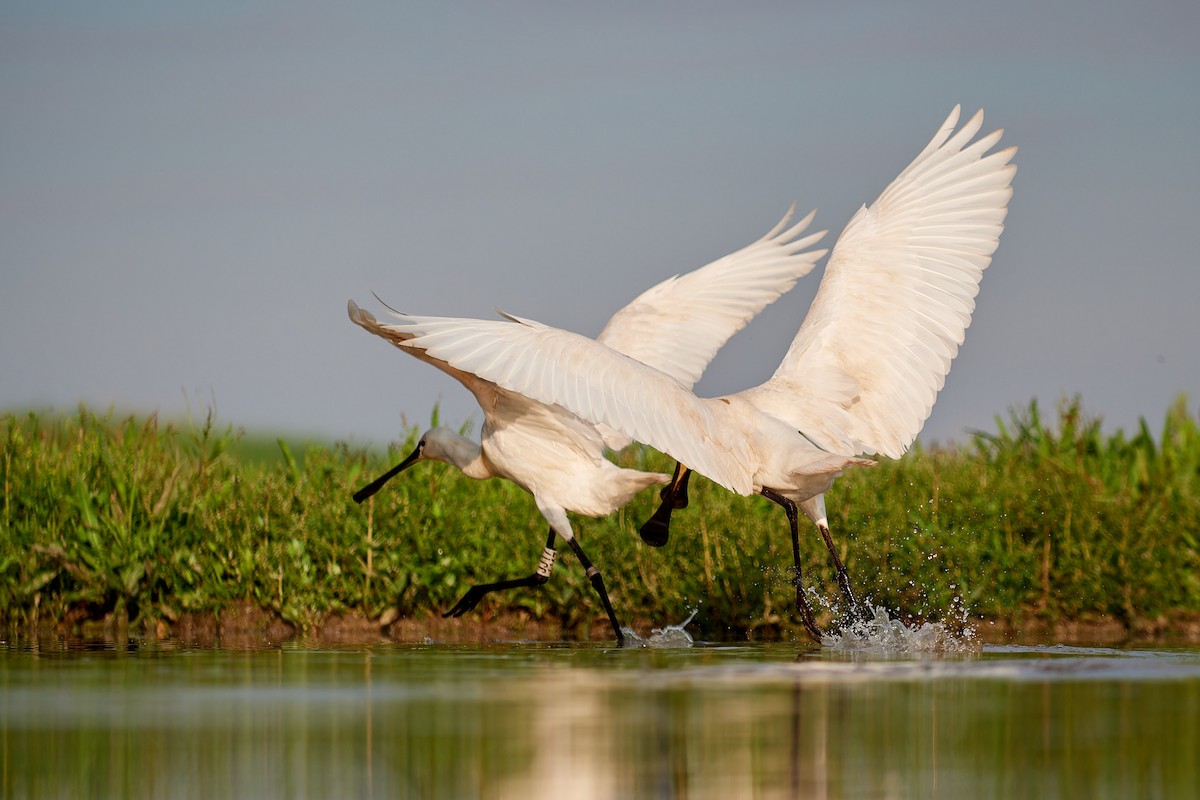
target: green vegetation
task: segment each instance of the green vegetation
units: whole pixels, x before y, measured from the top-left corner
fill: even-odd
[[[272,447],[276,457],[210,418],[202,425],[167,425],[153,417],[116,419],[81,408],[74,416],[32,414],[0,416],[3,503],[0,509],[0,620],[17,629],[101,619],[149,627],[249,601],[305,631],[315,631],[330,612],[353,611],[372,619],[432,615],[451,606],[470,584],[526,575],[535,567],[545,536],[544,524],[529,495],[505,481],[475,482],[442,464],[423,464],[395,480],[363,507],[350,494],[410,451],[417,431],[381,455],[340,445],[297,451],[282,439]],[[1134,436],[1103,434],[1098,421],[1084,418],[1078,401],[1064,404],[1049,426],[1035,403],[958,449],[924,450],[841,477],[827,497],[833,530],[855,584],[870,600],[915,617],[1068,620],[1107,617],[1141,628],[1160,618],[1200,613],[1200,427],[1182,398],[1169,411],[1157,440],[1144,423]],[[604,573],[614,604],[626,623],[670,624],[701,608],[689,630],[710,637],[794,634],[789,539],[783,511],[761,498],[739,498],[695,475],[689,508],[674,515],[671,543],[658,551],[642,544],[635,528],[656,507],[657,495],[649,491],[607,520],[574,519],[581,540]],[[523,613],[581,634],[604,613],[574,558],[564,549],[552,580],[543,588],[492,595],[473,614]],[[804,523],[806,579],[833,601],[837,593],[824,549],[812,526]],[[672,462],[654,451],[632,448],[618,456],[623,464],[670,472]]]

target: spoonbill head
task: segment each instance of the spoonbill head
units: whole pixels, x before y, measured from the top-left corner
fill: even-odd
[[[611,428],[674,457],[682,466],[668,487],[657,523],[663,532],[689,467],[739,495],[760,494],[785,508],[793,544],[797,604],[808,632],[819,641],[821,634],[804,592],[799,559],[798,509],[816,524],[834,561],[852,615],[859,610],[828,525],[823,494],[844,470],[874,463],[868,456],[898,457],[911,445],[929,414],[969,325],[982,275],[997,247],[1012,190],[1014,148],[994,150],[1002,130],[975,139],[982,125],[982,111],[960,127],[957,105],[930,142],[872,203],[854,214],[836,243],[812,305],[777,370],[764,384],[725,397],[701,398],[669,374],[598,342],[527,319],[481,320],[400,315],[392,329],[406,337],[404,346],[463,374]]]
[[[625,640],[601,576],[583,551],[571,527],[568,512],[596,518],[614,512],[644,488],[669,482],[667,474],[621,468],[605,457],[606,450],[623,448],[631,441],[628,435],[596,420],[588,420],[568,408],[513,391],[480,374],[460,368],[411,344],[415,334],[402,325],[384,324],[350,300],[347,312],[354,323],[456,378],[474,394],[485,416],[478,444],[443,427],[426,431],[410,456],[353,495],[361,503],[376,493],[393,477],[422,460],[441,460],[477,479],[496,477],[510,480],[530,493],[550,529],[537,571],[526,577],[473,586],[445,615],[458,616],[473,608],[488,592],[520,586],[538,587],[548,580],[556,557],[555,536],[563,537],[583,565],[604,606],[618,643]],[[675,386],[690,388],[722,345],[765,307],[793,286],[827,251],[810,249],[825,233],[806,233],[813,213],[791,225],[794,206],[772,230],[748,246],[690,273],[668,279],[648,289],[613,316],[594,343],[667,377]]]
[[[480,447],[470,440],[447,428],[435,427],[424,432],[413,451],[397,465],[363,488],[353,494],[353,499],[359,504],[376,493],[391,479],[415,464],[425,460],[436,460],[453,465],[470,477],[481,479],[493,476],[480,457]]]

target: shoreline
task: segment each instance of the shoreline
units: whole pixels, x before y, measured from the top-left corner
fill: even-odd
[[[477,614],[472,617],[446,619],[435,613],[375,619],[353,610],[330,614],[310,632],[302,632],[276,614],[244,601],[219,612],[186,614],[173,622],[162,620],[136,626],[112,616],[102,619],[72,619],[29,626],[9,626],[9,640],[58,643],[66,647],[136,640],[164,647],[242,649],[272,649],[289,643],[315,647],[434,643],[605,641],[612,639],[610,626],[602,614],[586,628],[566,628],[557,620],[535,620],[527,613]],[[1035,618],[971,619],[971,637],[982,644],[1063,645],[1200,644],[1200,613],[1182,612],[1127,624],[1114,618],[1050,620]],[[702,642],[808,642],[799,625],[768,625],[727,632],[729,636],[709,638],[692,632]],[[644,638],[654,628],[673,623],[635,618],[626,625]]]

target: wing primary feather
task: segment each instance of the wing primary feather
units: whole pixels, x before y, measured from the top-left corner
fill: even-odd
[[[906,450],[925,422],[971,321],[980,280],[997,247],[1012,192],[1015,148],[995,149],[1004,133],[1000,129],[978,137],[984,118],[980,111],[960,125],[961,107],[956,105],[928,143],[870,205],[864,205],[854,214],[834,246],[812,306],[776,373],[764,385],[740,393],[751,403],[815,437],[823,446],[838,452],[897,454]]]

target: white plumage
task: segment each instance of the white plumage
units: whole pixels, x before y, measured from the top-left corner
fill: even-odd
[[[454,337],[455,365],[426,347],[410,347],[416,332],[403,325],[385,325],[350,301],[349,317],[362,327],[455,377],[474,394],[485,416],[479,444],[442,427],[427,431],[410,457],[355,496],[360,503],[394,475],[423,458],[449,462],[473,478],[505,477],[530,492],[550,527],[546,556],[552,559],[555,533],[569,542],[588,569],[605,604],[618,639],[623,638],[599,578],[575,541],[567,511],[593,517],[607,515],[628,502],[639,490],[669,481],[669,475],[620,468],[605,458],[605,448],[620,449],[630,442],[628,435],[576,415],[561,405],[543,403],[534,397],[549,386],[514,392],[486,377],[504,356],[479,337]],[[760,311],[792,287],[827,251],[810,249],[826,232],[804,235],[813,213],[789,227],[794,207],[767,235],[739,250],[688,274],[667,279],[646,291],[613,316],[596,340],[604,352],[618,352],[644,363],[681,390],[689,390],[722,345]],[[477,587],[448,613],[458,615],[473,607],[488,590],[545,582],[534,577]],[[550,377],[528,359],[507,372],[509,381],[529,386]],[[421,334],[438,336],[432,329]]]
[[[601,342],[517,317],[497,321],[400,315],[398,323],[384,327],[409,350],[461,374],[612,429],[658,449],[723,486],[741,494],[761,493],[786,506],[798,504],[820,529],[836,559],[822,496],[845,467],[870,465],[869,455],[899,456],[911,445],[927,418],[969,324],[982,275],[998,245],[1012,189],[1014,147],[992,152],[1002,131],[974,139],[982,124],[982,110],[958,129],[959,110],[956,106],[930,142],[873,203],[854,214],[836,243],[812,306],[774,376],[759,386],[724,397],[700,399],[690,389],[694,371],[672,371],[651,357],[646,364]],[[837,561],[844,590],[853,603],[841,564]]]

